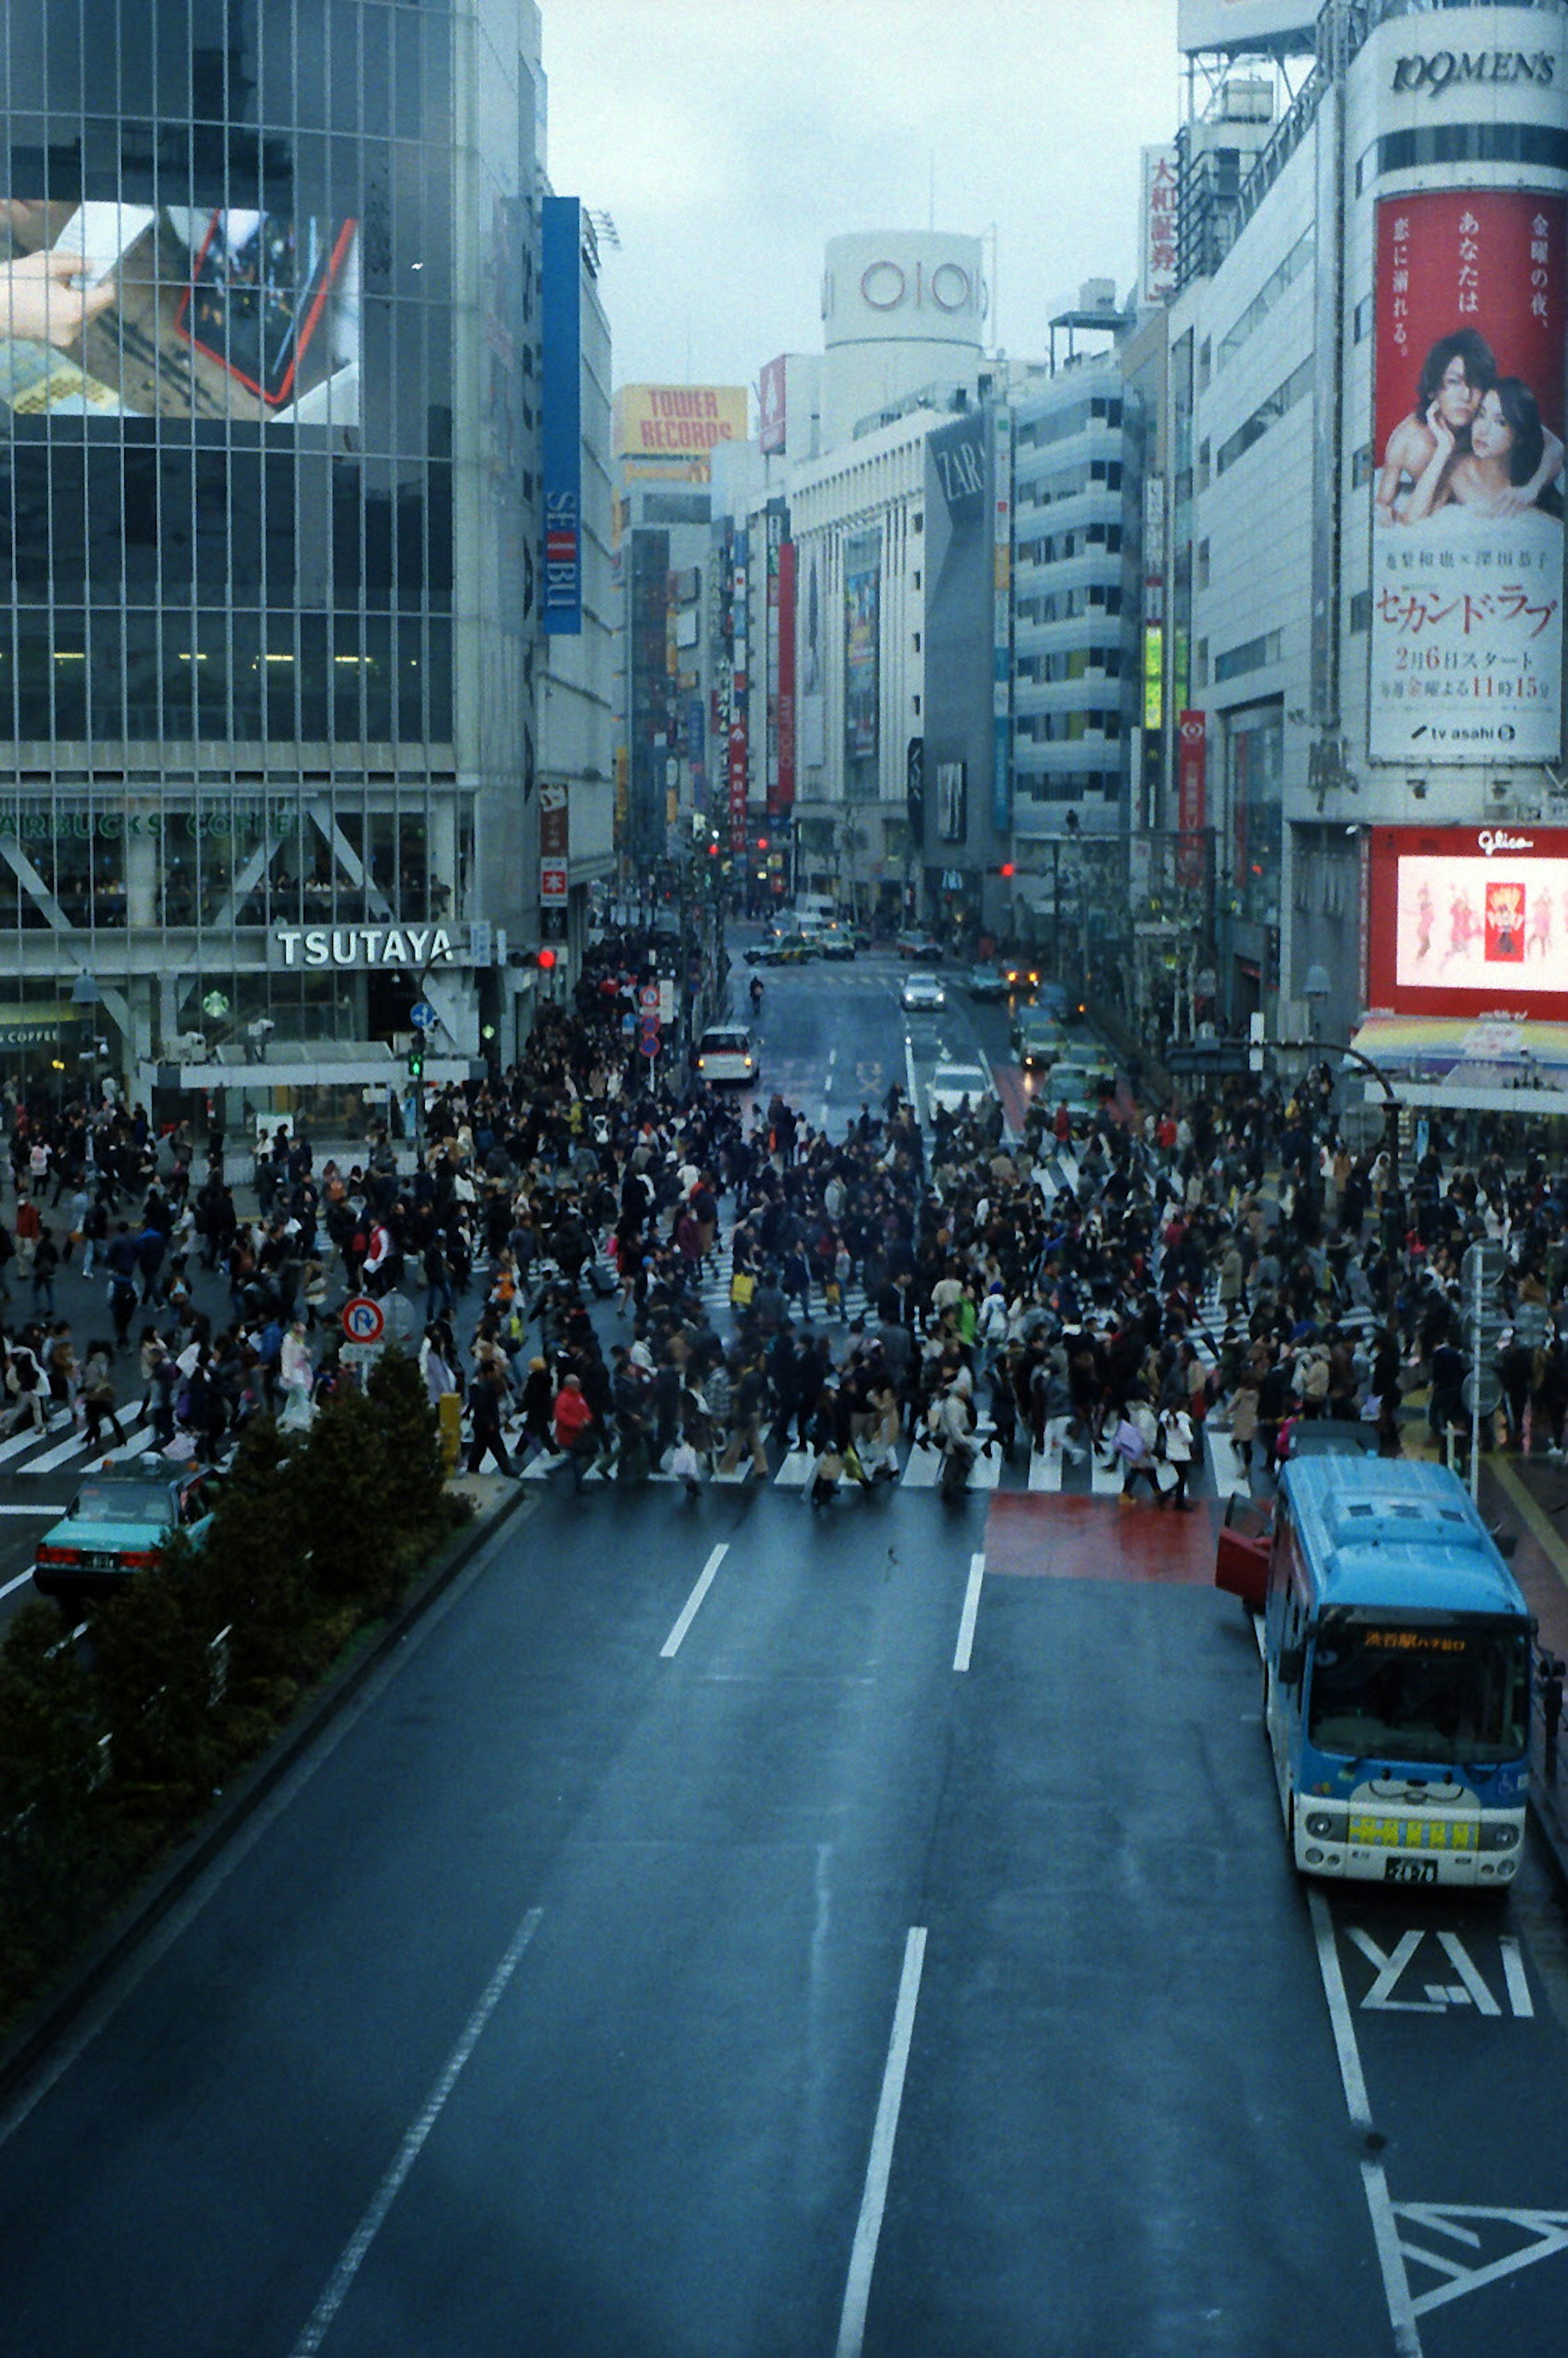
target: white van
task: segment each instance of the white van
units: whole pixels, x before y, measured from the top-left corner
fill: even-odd
[[[838,916],[838,905],[828,895],[804,892],[795,895],[795,907],[797,925],[802,932],[823,932],[836,923]]]
[[[699,1078],[711,1083],[743,1083],[756,1079],[759,1065],[751,1032],[743,1026],[731,1025],[712,1028],[702,1033],[697,1055],[697,1069]]]

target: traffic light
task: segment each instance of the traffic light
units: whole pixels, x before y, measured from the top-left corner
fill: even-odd
[[[537,967],[541,972],[548,973],[556,968],[557,962],[557,954],[555,948],[544,946],[537,953]]]
[[[425,1043],[420,1036],[409,1049],[407,1058],[407,1071],[411,1079],[417,1081],[422,1077],[425,1057]]]
[[[1000,864],[999,873],[1002,879],[1011,879],[1016,873],[1015,863],[1010,860]]]

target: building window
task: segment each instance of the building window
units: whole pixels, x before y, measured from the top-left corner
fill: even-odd
[[[1281,660],[1282,650],[1282,633],[1276,630],[1255,638],[1217,655],[1214,665],[1215,685],[1220,685]]]
[[[1303,233],[1220,342],[1217,367],[1223,372],[1272,310],[1284,292],[1311,263],[1314,251],[1315,230],[1309,228]],[[1200,377],[1200,388],[1206,380],[1206,374]]]
[[[1350,599],[1348,629],[1351,634],[1365,634],[1369,629],[1371,607],[1371,591],[1368,589],[1354,593]]]
[[[1351,457],[1351,489],[1363,487],[1371,481],[1374,471],[1374,454],[1372,445],[1368,443],[1359,447]]]
[[[1374,297],[1368,293],[1359,300],[1355,307],[1353,317],[1354,341],[1358,344],[1370,333],[1374,316]]]
[[[1302,362],[1220,447],[1217,455],[1217,472],[1221,475],[1266,435],[1272,426],[1289,413],[1312,387],[1315,371],[1315,360],[1311,357]]]

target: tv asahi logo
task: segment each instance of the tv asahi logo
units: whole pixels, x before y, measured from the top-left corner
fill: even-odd
[[[1477,846],[1482,854],[1489,858],[1495,853],[1509,853],[1534,850],[1533,838],[1511,835],[1504,831],[1482,829],[1477,836]]]
[[[1408,55],[1396,59],[1390,86],[1395,94],[1425,91],[1435,100],[1451,87],[1474,84],[1495,85],[1528,83],[1545,88],[1553,86],[1557,59],[1552,51],[1541,50],[1531,53],[1488,49],[1474,53],[1444,49],[1428,55]]]

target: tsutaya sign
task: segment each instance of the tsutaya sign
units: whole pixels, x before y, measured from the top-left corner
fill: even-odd
[[[426,968],[457,964],[449,927],[355,925],[343,927],[278,928],[272,936],[276,962],[286,968],[325,968],[376,969]]]

